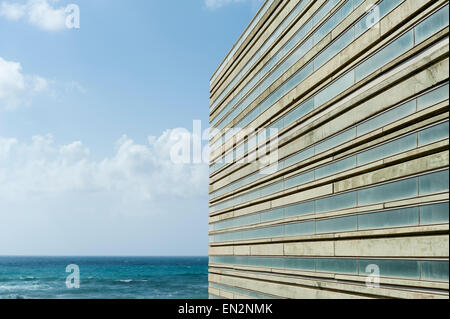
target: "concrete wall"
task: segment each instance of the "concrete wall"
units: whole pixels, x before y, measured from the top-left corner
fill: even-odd
[[[449,225],[447,212],[443,213],[442,207],[448,207],[448,187],[449,147],[448,132],[449,102],[448,93],[444,93],[449,77],[448,21],[437,14],[448,11],[448,1],[404,0],[382,17],[378,24],[356,37],[324,64],[291,89],[247,125],[258,130],[276,126],[279,121],[350,72],[356,72],[362,63],[377,56],[386,61],[350,86],[339,87],[329,99],[280,128],[276,144],[268,144],[269,140],[259,141],[269,155],[275,154],[280,164],[276,171],[260,174],[260,170],[267,162],[265,153],[251,161],[257,149],[249,147],[232,162],[212,171],[210,177],[210,296],[216,298],[448,298]],[[257,27],[211,85],[211,115],[213,121],[229,103],[298,31],[309,22],[327,1],[311,1],[286,28],[242,78],[231,89],[227,87],[301,1],[275,1]],[[210,141],[212,146],[229,127],[235,127],[243,118],[257,108],[274,92],[354,26],[377,1],[372,0],[360,1],[348,0],[358,4],[309,50],[287,69]],[[349,2],[343,0],[328,9],[298,45],[302,44]],[[398,56],[382,55],[407,32],[414,34],[414,43]],[[211,163],[233,152],[244,142],[231,138],[211,153]],[[379,284],[373,286],[373,278],[365,267],[370,263],[380,270]],[[429,20],[440,27],[427,33],[426,40],[418,40]],[[301,152],[313,148],[314,152],[298,160],[291,160]],[[342,204],[340,198],[356,196],[355,204]],[[406,183],[417,184],[417,190],[406,195]],[[310,203],[314,209],[309,212],[293,209]],[[355,158],[355,164],[341,169],[342,162]],[[362,225],[367,218],[375,221],[372,228]],[[302,176],[314,176],[301,182],[291,182]],[[302,232],[303,226],[314,225],[311,231]],[[354,136],[344,138],[344,132],[355,132]],[[411,214],[401,220],[394,214]],[[358,160],[370,153],[374,159]],[[374,128],[361,130],[371,122]],[[285,51],[285,59],[294,50]],[[400,114],[407,106],[408,112]]]

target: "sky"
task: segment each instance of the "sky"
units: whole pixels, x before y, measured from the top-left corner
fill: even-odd
[[[262,4],[262,0],[179,0],[173,1],[139,0],[0,0],[0,255],[185,255],[206,255],[208,246],[208,163],[178,163],[173,161],[172,152],[178,141],[172,137],[179,127],[193,132],[193,120],[200,120],[204,131],[208,128],[209,100],[209,79]],[[73,3],[79,10],[79,28],[67,28],[66,19],[75,26]]]

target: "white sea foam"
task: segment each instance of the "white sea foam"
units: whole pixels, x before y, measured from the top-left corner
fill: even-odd
[[[6,291],[10,291],[29,290],[27,291],[34,290],[32,291],[39,290],[48,290],[52,289],[50,286],[46,285],[40,285],[36,283],[32,284],[27,284],[11,285],[13,284],[0,285],[0,291],[2,290]]]
[[[33,280],[37,279],[36,277],[32,276],[22,276],[21,275],[20,280]]]
[[[134,280],[130,279],[125,279],[127,280],[118,280],[119,282],[128,283],[132,282]]]

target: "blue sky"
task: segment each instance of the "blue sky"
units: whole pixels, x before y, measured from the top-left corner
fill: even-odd
[[[192,130],[192,120],[200,120],[206,130],[208,116],[209,78],[256,12],[261,2],[257,0],[192,0],[188,1],[110,0],[0,0],[0,254],[91,255],[207,255],[207,184],[208,170],[206,164],[175,165],[169,160],[171,130],[182,127]],[[59,21],[62,10],[72,2],[80,7],[80,29],[66,29]]]

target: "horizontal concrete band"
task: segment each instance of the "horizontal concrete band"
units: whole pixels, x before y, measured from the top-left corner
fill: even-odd
[[[222,103],[215,109],[210,111],[212,114],[216,113],[226,105],[254,76],[258,72],[268,63],[271,59],[288,41],[294,34],[307,24],[307,23],[328,1],[322,0],[317,1],[310,1],[301,14],[299,19],[295,20],[294,24],[287,28],[287,32],[282,33],[268,52],[242,80]],[[332,40],[336,38],[352,23],[357,20],[366,13],[366,8],[375,4],[379,0],[366,0],[338,25],[334,27],[333,31],[319,43],[316,46],[318,50],[322,49]],[[334,1],[336,4],[329,12],[306,33],[302,40],[298,43],[290,50],[285,53],[284,58],[277,63],[274,67],[275,68],[310,36],[321,27],[324,21],[328,20],[346,1],[343,0],[339,1]],[[275,18],[279,23],[268,28],[272,30],[280,25],[283,19]],[[252,48],[254,53],[260,46],[255,44]],[[290,10],[295,2],[296,5],[299,1],[290,1]],[[289,9],[287,5],[284,9]],[[236,69],[239,71],[242,67]],[[286,13],[282,16],[285,17]],[[221,93],[221,91],[216,93]]]
[[[290,142],[295,138],[301,138],[302,142],[297,149],[302,149],[303,144],[316,143],[329,137],[336,133],[336,122],[341,120],[342,124],[338,126],[343,130],[349,125],[353,125],[379,113],[429,89],[438,83],[448,79],[448,69],[444,69],[448,62],[439,62],[443,57],[448,56],[448,44],[440,46],[437,51],[429,55],[417,57],[416,63],[409,65],[401,65],[375,82],[361,88],[350,97],[343,100],[344,94],[340,97],[342,102],[333,101],[333,110],[325,111],[321,109],[315,110],[311,115],[294,122],[287,130],[291,133],[287,135],[281,131],[281,136],[278,141],[279,148]],[[227,166],[211,177],[212,184],[246,165],[240,164],[240,158],[237,158],[235,164]],[[430,64],[430,58],[434,58],[436,65],[417,74],[419,68]],[[351,116],[361,109],[366,110],[349,123]],[[419,81],[425,85],[418,87],[410,83]],[[437,71],[427,75],[427,70],[433,70]],[[383,97],[388,99],[379,103]],[[352,112],[349,114],[341,114],[344,112]],[[282,152],[279,156],[285,156]],[[291,129],[296,126],[295,130]],[[219,184],[216,188],[221,187]]]
[[[313,73],[308,79],[304,81],[288,95],[270,108],[277,112],[282,109],[287,110],[295,105],[291,101],[300,102],[304,97],[309,96],[321,90],[337,78],[363,61],[376,52],[381,48],[417,23],[420,18],[412,19],[410,11],[409,15],[405,15],[403,20],[393,20],[400,25],[392,35],[389,29],[383,25],[383,20],[389,25],[393,19],[388,19],[389,15],[383,19],[380,28],[375,30],[370,30],[359,38],[339,54],[333,58],[319,70]],[[287,79],[306,64],[309,59],[305,56],[296,64],[295,68],[286,73],[283,77],[274,83],[272,87],[251,104],[258,105]],[[245,110],[231,123],[230,127],[236,126],[239,122],[252,109],[251,105],[247,110]],[[267,118],[272,118],[272,116],[258,118],[256,122],[252,123],[252,127],[259,127],[265,122]],[[321,47],[317,47],[317,49],[312,52],[313,56],[321,51]],[[217,151],[213,151],[211,158],[215,160]],[[413,22],[403,25],[404,21],[409,21],[409,18]],[[419,10],[415,7],[413,13],[417,14]],[[395,10],[403,10],[404,8],[400,7]],[[393,61],[401,60],[401,58],[397,58]],[[227,143],[224,149],[228,149]],[[380,35],[381,30],[383,30],[383,34]],[[210,141],[214,143],[215,139]],[[419,45],[422,47],[427,45]],[[266,113],[270,113],[269,109]]]
[[[210,88],[211,94],[210,104],[212,105],[218,102],[216,100],[247,64],[265,43],[273,36],[274,32],[286,19],[293,9],[302,2],[306,3],[305,7],[279,35],[248,71],[226,96],[222,98],[218,105],[210,109],[211,114],[217,113],[230,96],[244,84],[267,63],[270,58],[291,38],[294,33],[298,31],[313,14],[322,7],[326,0],[310,1],[312,0],[298,0],[284,1],[275,1],[277,6],[265,24],[257,32],[256,36],[242,52],[241,56],[234,60],[232,66],[226,72],[218,85],[213,84]]]
[[[268,36],[269,28],[275,26],[274,20],[281,11],[281,10],[285,5],[285,0],[266,0],[254,18],[249,24],[236,43],[211,77],[210,84],[211,92],[217,89],[218,85],[220,85],[230,77],[230,70],[237,65],[242,58],[248,58],[248,48],[255,46],[250,43],[258,41],[265,41]],[[263,42],[259,42],[260,46]],[[244,36],[248,33],[247,37]],[[296,1],[301,1],[299,0],[293,0]]]
[[[439,75],[440,71],[433,74],[438,78],[427,79],[427,75],[428,71],[424,71],[418,75],[409,79],[409,80],[397,85],[390,90],[384,92],[386,95],[381,94],[357,108],[349,111],[323,126],[311,125],[304,126],[302,130],[298,130],[294,132],[287,138],[280,139],[277,152],[280,159],[288,157],[294,154],[326,139],[340,132],[337,128],[342,126],[341,132],[357,124],[386,110],[401,104],[404,101],[417,96],[412,90],[418,86],[413,83],[430,83],[425,89],[432,88],[435,81],[448,79],[448,68],[445,74]],[[359,137],[353,141],[336,147],[324,153],[314,157],[304,163],[310,164],[313,161],[318,161],[323,160],[341,153],[343,150],[358,146],[363,143],[368,143],[386,134],[386,132],[398,130],[407,123],[411,124],[418,121],[427,114],[429,116],[435,112],[435,108],[428,110],[422,110],[416,114],[409,117],[404,121],[393,123],[381,131],[378,130],[363,137]],[[254,162],[244,166],[239,163],[233,165],[235,171],[228,172],[224,172],[212,180],[213,184],[210,188],[211,191],[221,188],[235,181],[241,177],[257,172],[261,167],[259,162]],[[448,66],[448,60],[444,63],[439,63],[433,68],[429,70],[445,70],[445,66]],[[444,109],[448,109],[448,99],[446,103],[440,107]],[[336,128],[336,123],[342,124]],[[396,94],[391,94],[395,92],[399,92]]]
[[[215,112],[220,104],[213,106],[216,102],[216,99],[221,95],[224,90],[242,69],[249,63],[251,59],[268,39],[272,36],[275,30],[281,24],[276,22],[284,20],[290,12],[301,0],[286,1],[284,0],[274,0],[271,6],[260,20],[259,27],[254,29],[250,37],[246,40],[233,58],[229,61],[228,66],[226,66],[216,80],[210,83],[210,111],[211,113]],[[280,35],[276,41],[280,41],[280,40],[285,32]],[[266,54],[270,51],[270,47],[266,50]],[[258,66],[257,61],[253,68]]]
[[[448,298],[449,222],[444,210],[449,201],[448,181],[444,180],[449,168],[449,138],[442,128],[448,128],[449,99],[442,89],[449,86],[449,36],[448,17],[441,15],[448,10],[448,0],[403,0],[394,6],[390,3],[377,26],[356,34],[356,22],[366,14],[366,6],[383,3],[376,0],[354,1],[353,11],[337,11],[349,4],[345,0],[308,2],[303,11],[290,16],[301,0],[274,1],[246,39],[242,39],[212,81],[210,118],[225,134],[228,121],[232,127],[242,123],[262,131],[274,126],[280,127],[277,144],[272,145],[269,138],[259,140],[259,145],[250,145],[252,135],[219,143],[217,137],[211,138],[211,159],[215,161],[236,151],[235,162],[212,164],[210,177],[209,246],[209,293],[212,298]],[[271,60],[328,2],[333,4],[296,43]],[[329,21],[336,23],[323,38],[297,50]],[[272,163],[272,151],[276,151],[279,168],[259,177],[256,173]],[[409,41],[397,54],[385,48],[398,48],[401,38]],[[329,55],[323,53],[335,43],[346,43]],[[269,73],[281,65],[289,67],[271,78]],[[335,12],[346,12],[343,18],[330,20]],[[338,42],[352,29],[355,34],[343,42]],[[262,89],[251,96],[253,88],[263,83]],[[311,66],[311,72],[302,77],[298,74]],[[261,71],[267,64],[272,69],[262,76]],[[374,277],[370,276],[373,265],[379,268]],[[298,58],[283,64],[294,52]],[[371,280],[379,281],[379,285],[370,285]],[[260,145],[267,147],[258,155]],[[355,72],[367,66],[367,72]],[[282,88],[281,96],[274,94]],[[289,17],[289,22],[278,28]],[[249,82],[254,87],[247,91]]]
[[[332,218],[338,218],[344,216],[357,216],[376,213],[380,212],[397,211],[407,208],[417,208],[448,204],[449,197],[447,193],[419,197],[405,200],[403,199],[395,201],[353,208],[335,210],[318,214],[311,213],[306,215],[301,214],[292,217],[288,216],[282,216],[266,221],[265,220],[246,225],[243,224],[229,228],[214,231],[210,231],[210,235],[228,233],[234,231],[254,229],[279,225],[291,225],[296,222],[301,222],[325,220]],[[210,242],[210,246],[221,246],[229,244],[256,243],[265,243],[273,241],[287,241],[293,238],[297,240],[316,238],[318,235],[332,238],[336,235],[334,234],[342,232],[334,232],[311,235],[307,234],[287,237],[279,239],[278,238],[268,239],[260,239],[238,242],[237,241],[222,243]],[[401,227],[380,227],[375,229],[396,229]],[[437,224],[444,223],[443,221],[439,221],[429,224]],[[374,231],[369,229],[360,230],[358,231]],[[401,225],[405,227],[418,225]],[[352,233],[350,230],[348,233]]]
[[[227,295],[219,291],[219,295],[228,298],[240,298],[228,294],[233,292],[233,287],[255,291],[282,298],[314,299],[327,298],[339,299],[360,298],[378,298],[382,297],[397,298],[431,298],[444,299],[448,298],[448,291],[429,290],[425,289],[419,290],[405,287],[397,287],[393,286],[387,287],[380,284],[380,287],[367,287],[364,283],[324,280],[311,280],[272,274],[251,274],[233,271],[235,272],[229,272],[225,275],[218,273],[210,273],[210,283],[217,283],[231,287],[230,288]]]
[[[427,257],[448,258],[449,239],[448,234],[448,224],[445,226],[426,226],[421,228],[419,232],[436,231],[443,233],[447,232],[447,235],[424,235],[406,234],[409,236],[399,237],[394,237],[402,234],[395,234],[384,233],[385,237],[377,238],[371,238],[370,233],[365,234],[356,239],[337,238],[320,240],[296,242],[291,242],[271,244],[262,244],[216,247],[210,247],[209,254],[211,256],[219,255],[258,256],[295,256],[306,257],[311,256],[334,257],[351,257],[355,256],[370,257],[392,257],[405,258],[412,257],[416,258]]]
[[[323,159],[318,159],[320,155],[311,157],[306,160],[300,161],[293,165],[288,166],[283,169],[282,161],[278,162],[281,167],[277,172],[270,175],[262,174],[259,180],[248,184],[236,190],[218,197],[211,201],[211,206],[223,203],[227,203],[231,200],[240,198],[257,190],[261,190],[282,181],[286,181],[290,180],[294,177],[320,171],[349,159],[372,153],[374,149],[381,148],[404,139],[441,125],[447,125],[448,112],[446,112],[405,128],[399,129],[390,134],[385,133],[383,129],[391,125],[386,126],[376,131],[382,136],[355,147],[347,151],[338,153],[339,155],[330,156]],[[421,144],[411,149],[406,149],[402,152],[393,150],[392,153],[384,157],[378,156],[371,161],[369,160],[359,161],[347,169],[340,169],[336,168],[336,175],[330,176],[331,173],[322,172],[320,176],[314,176],[314,184],[319,185],[325,181],[330,182],[345,178],[345,176],[355,175],[360,172],[377,169],[377,163],[382,166],[388,166],[395,163],[409,160],[419,156],[441,151],[448,148],[448,136],[442,136],[427,144]],[[448,108],[448,103],[426,111],[446,111]],[[362,139],[358,138],[358,144],[349,143],[341,144],[339,149],[345,149],[349,144],[358,145]],[[420,116],[430,112],[420,112],[408,118]],[[402,119],[398,124],[403,125],[406,119]],[[213,212],[225,211],[225,208]],[[303,184],[311,181],[306,180]],[[286,184],[286,189],[290,187]],[[395,157],[395,161],[391,160]]]
[[[224,265],[215,265],[210,263],[209,273],[240,277],[257,278],[261,275],[269,277],[273,274],[293,279],[310,286],[316,286],[315,280],[321,280],[326,282],[335,281],[356,283],[357,284],[363,283],[365,284],[367,280],[367,275],[342,274],[319,272],[303,271],[303,270],[272,268],[273,269],[240,266],[236,265],[233,267],[224,267]],[[433,290],[440,293],[444,290],[448,294],[449,282],[443,282],[424,280],[418,280],[411,278],[397,278],[380,276],[379,281],[380,285],[395,286],[399,288],[408,288],[421,289],[423,288]]]
[[[278,208],[320,198],[369,187],[403,178],[436,170],[448,168],[449,164],[449,151],[439,151],[437,153],[413,159],[410,159],[394,165],[386,165],[387,167],[370,170],[357,174],[350,175],[348,177],[333,179],[333,177],[327,180],[325,185],[314,182],[296,187],[295,190],[283,191],[278,194],[268,196],[254,201],[245,205],[231,209],[232,213],[224,216],[219,219],[209,220],[212,222],[228,218],[246,215],[260,211]],[[222,214],[219,211],[213,215]]]
[[[427,221],[424,223],[419,223],[419,209],[430,209],[440,205],[443,209],[448,208],[448,194],[439,194],[437,195],[427,196],[427,198],[416,198],[408,200],[417,202],[413,205],[404,205],[405,200],[400,200],[394,203],[387,203],[372,205],[364,207],[328,212],[322,214],[301,216],[297,217],[286,217],[266,222],[214,232],[210,232],[210,235],[228,234],[234,232],[244,230],[256,230],[270,228],[276,226],[294,226],[307,224],[317,228],[317,222],[324,221],[332,221],[337,219],[353,217],[358,218],[370,216],[379,215],[387,217],[387,214],[397,214],[400,216],[402,212],[409,210],[413,212],[417,220],[414,222],[408,221],[404,224],[390,224],[370,226],[338,229],[316,232],[305,232],[299,231],[297,235],[292,232],[282,235],[268,235],[259,237],[244,239],[238,239],[222,241],[218,240],[210,241],[210,247],[222,246],[271,243],[276,242],[307,241],[313,239],[326,239],[358,237],[366,237],[385,236],[391,234],[410,234],[435,231],[433,227],[426,228],[433,225],[446,225],[448,222],[448,216],[445,220]],[[435,202],[433,198],[446,198],[446,201]],[[426,200],[432,200],[430,203]],[[439,228],[438,232],[442,232]]]

